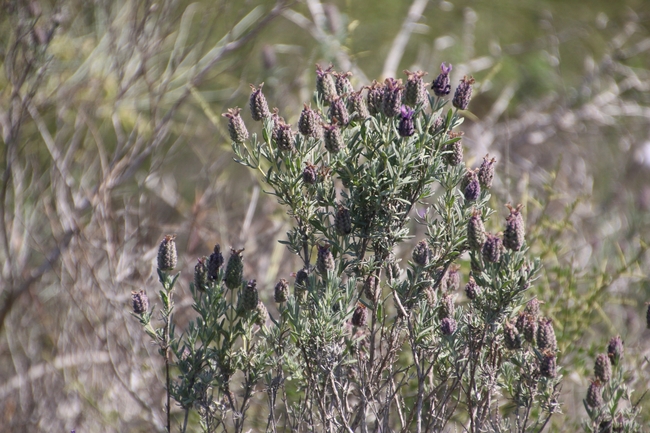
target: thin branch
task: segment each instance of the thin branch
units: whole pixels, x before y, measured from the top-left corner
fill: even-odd
[[[34,284],[48,271],[53,268],[61,254],[67,249],[72,238],[77,232],[77,230],[70,230],[64,234],[58,246],[52,249],[47,255],[44,263],[30,273],[30,276],[17,287],[7,291],[7,295],[0,309],[0,332],[4,328],[5,320],[10,311],[17,300],[29,291],[30,287]]]
[[[395,76],[406,46],[411,35],[416,26],[417,21],[420,20],[429,0],[414,0],[409,10],[408,14],[403,23],[400,31],[395,38],[384,63],[382,74],[383,77],[393,77]]]

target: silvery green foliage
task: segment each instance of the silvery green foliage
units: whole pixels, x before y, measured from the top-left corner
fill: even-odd
[[[319,135],[296,135],[291,152],[278,148],[273,117],[265,118],[261,135],[252,133],[249,141],[232,143],[237,162],[256,171],[295,223],[283,243],[303,261],[292,293],[286,290],[270,320],[243,306],[241,298],[246,283],[225,287],[223,271],[201,292],[192,287],[197,315],[181,338],[171,340],[170,345],[179,373],[169,391],[187,414],[196,410],[205,431],[257,431],[265,427],[247,416],[250,405],[266,396],[267,430],[333,432],[404,431],[540,431],[559,410],[558,391],[562,376],[555,352],[540,353],[531,342],[505,345],[504,329],[511,329],[539,270],[539,260],[529,260],[525,244],[519,251],[503,250],[496,261],[484,261],[480,248],[470,250],[466,232],[470,218],[476,214],[488,225],[494,211],[487,206],[491,195],[486,187],[468,201],[461,185],[468,171],[464,164],[450,165],[445,162],[449,145],[459,142],[457,131],[463,120],[444,98],[428,95],[425,103],[417,105],[411,116],[414,133],[406,137],[399,134],[400,117],[388,117],[376,111],[368,118],[356,117],[339,126],[343,144],[333,153]],[[426,228],[426,260],[398,265],[397,246],[410,251],[414,223]],[[312,106],[327,125],[332,124],[320,93],[316,92]],[[471,276],[476,285],[471,301],[458,290]],[[451,272],[460,272],[460,281],[450,284],[442,279]],[[313,167],[318,176],[305,182],[304,167]],[[379,283],[372,292],[363,288],[371,276]],[[339,209],[346,209],[346,228],[341,231]],[[552,356],[552,372],[542,364]]]
[[[623,349],[623,344],[620,337],[614,337],[609,344],[615,346],[613,351],[608,354],[599,355],[594,359],[595,367],[594,376],[584,398],[583,403],[589,419],[582,422],[584,431],[592,433],[601,432],[623,432],[628,433],[644,431],[637,419],[642,410],[640,404],[643,399],[643,395],[635,400],[631,397],[634,391],[630,385],[635,381],[633,372],[626,372],[619,362]],[[617,361],[610,365],[610,359]]]
[[[239,287],[227,287],[226,271],[222,266],[216,266],[211,277],[201,280],[203,287],[197,287],[194,282],[190,283],[190,291],[194,300],[195,319],[189,321],[182,335],[177,336],[174,318],[174,296],[179,273],[173,275],[168,271],[157,269],[162,289],[159,293],[160,301],[160,321],[151,319],[156,318],[155,311],[136,314],[145,331],[157,345],[159,353],[164,360],[167,394],[166,413],[173,409],[171,398],[181,408],[184,415],[180,430],[186,432],[191,411],[198,413],[203,431],[243,431],[247,412],[258,385],[273,366],[268,338],[259,338],[256,334],[260,332],[267,336],[265,325],[268,313],[260,300],[250,309],[251,291],[255,289],[255,281],[240,281]],[[241,261],[241,250],[231,249],[231,259]],[[220,251],[217,244],[214,251]]]
[[[462,164],[451,166],[445,163],[446,149],[458,140],[456,130],[463,120],[445,99],[429,95],[426,105],[417,107],[413,115],[414,135],[403,137],[399,135],[399,117],[391,118],[381,113],[340,126],[344,144],[338,153],[327,152],[321,139],[296,137],[296,152],[288,156],[277,149],[269,138],[272,125],[267,122],[261,136],[253,135],[249,144],[232,143],[238,162],[262,173],[265,182],[296,223],[283,243],[308,266],[314,262],[318,245],[328,244],[336,260],[335,271],[311,274],[307,298],[289,300],[284,310],[281,306],[277,326],[292,337],[283,348],[285,375],[300,379],[283,385],[304,399],[286,402],[294,416],[290,424],[291,428],[320,431],[369,431],[387,427],[417,431],[439,431],[455,423],[471,431],[500,430],[537,431],[559,410],[558,390],[561,374],[549,379],[539,372],[544,355],[527,342],[518,351],[505,348],[503,327],[526,302],[525,293],[539,270],[539,261],[527,259],[527,250],[503,251],[496,263],[484,262],[479,251],[468,251],[466,232],[469,220],[476,211],[486,222],[493,212],[487,205],[490,195],[487,188],[468,201],[460,185],[468,169]],[[370,274],[378,277],[394,260],[395,248],[410,239],[414,214],[416,223],[426,225],[431,253],[425,267],[411,262],[403,279],[382,279],[378,303],[365,297],[360,287]],[[471,303],[455,294],[433,297],[424,290],[440,291],[441,278],[452,265],[458,264],[467,270],[471,261],[474,265],[470,275],[482,289]],[[329,175],[313,185],[302,182],[302,168],[308,161]],[[352,231],[343,237],[336,229],[336,214],[341,205],[350,210]],[[350,318],[358,302],[362,302],[369,312],[366,328],[350,327]],[[325,120],[329,111],[315,95],[316,109]],[[507,417],[500,417],[499,408],[507,404],[512,408]],[[443,319],[458,325],[452,332]],[[414,212],[416,208],[428,210],[422,215]],[[453,309],[440,303],[454,302]],[[452,313],[448,319],[441,308]]]

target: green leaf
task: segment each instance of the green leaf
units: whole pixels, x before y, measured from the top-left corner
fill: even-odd
[[[446,130],[450,130],[453,116],[453,110],[451,109],[449,109],[447,113],[446,119],[445,122],[445,128]]]

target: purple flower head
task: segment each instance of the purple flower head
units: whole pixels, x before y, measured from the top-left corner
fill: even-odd
[[[455,332],[457,328],[457,323],[454,318],[449,317],[445,317],[447,318],[443,318],[440,325],[443,335],[449,336],[455,333]]]
[[[414,110],[409,107],[405,105],[402,105],[400,110],[402,119],[411,120],[414,113]]]
[[[437,97],[442,97],[448,95],[450,92],[450,84],[449,73],[452,69],[452,65],[446,66],[444,62],[441,65],[441,72],[432,84],[432,89]]]
[[[406,70],[404,72],[408,77],[405,88],[403,102],[412,107],[416,107],[427,100],[427,95],[426,86],[422,78],[427,74],[425,72],[419,71],[413,72]]]
[[[466,110],[470,101],[472,94],[472,86],[475,82],[474,78],[465,76],[461,81],[455,92],[452,102],[453,106],[461,110]]]
[[[325,75],[330,74],[332,69],[333,69],[333,65],[330,65],[330,67],[324,70],[323,70],[319,64],[316,64],[316,68],[317,78],[323,78]]]
[[[398,132],[401,137],[409,137],[413,135],[415,131],[413,117],[414,112],[409,106],[402,105],[400,110],[401,118],[398,127]]]
[[[369,114],[373,116],[382,112],[382,103],[384,88],[384,84],[373,81],[372,85],[365,87],[368,89],[367,96],[367,102]]]
[[[328,106],[330,100],[334,97],[338,95],[334,78],[332,74],[333,65],[324,70],[317,63],[316,68],[316,89],[319,96]]]
[[[383,90],[382,103],[382,111],[386,117],[392,117],[397,116],[400,112],[402,97],[404,88],[402,84],[401,80],[396,80],[392,78],[387,78],[385,81],[385,86]]]

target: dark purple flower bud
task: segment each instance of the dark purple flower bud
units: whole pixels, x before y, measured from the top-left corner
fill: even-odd
[[[544,377],[551,378],[555,378],[557,374],[556,361],[556,356],[554,352],[550,351],[545,351],[540,366],[540,372]]]
[[[318,178],[318,171],[317,167],[309,162],[306,162],[306,166],[303,171],[302,178],[303,176],[303,182],[306,184],[314,184],[317,182]]]
[[[385,81],[385,85],[382,98],[382,112],[388,117],[394,117],[400,113],[402,98],[403,87],[401,84],[401,80],[396,80],[392,78],[387,78]]]
[[[350,234],[352,230],[352,224],[351,219],[350,210],[342,205],[339,204],[334,223],[335,223],[335,228],[337,233],[342,236]]]
[[[241,143],[247,140],[249,136],[249,134],[243,121],[240,114],[241,109],[236,107],[232,109],[228,109],[228,112],[223,114],[223,116],[229,118],[228,124],[228,128],[230,137],[232,141],[237,143]]]
[[[620,336],[612,337],[609,342],[607,351],[612,365],[616,366],[619,362],[623,355],[624,351],[624,346],[622,340]]]
[[[143,289],[138,292],[132,292],[132,305],[134,313],[138,315],[142,315],[144,313],[148,312],[149,306],[149,301],[147,296]]]
[[[525,339],[532,344],[535,344],[537,333],[538,323],[535,317],[531,315],[524,312],[520,312],[516,322],[516,326],[520,333],[523,334]]]
[[[473,213],[468,222],[467,232],[468,242],[471,249],[475,251],[479,251],[484,245],[486,239],[485,228],[484,224],[482,220],[480,211],[474,209]]]
[[[239,288],[242,282],[243,276],[243,254],[244,249],[236,250],[231,247],[231,254],[228,262],[226,266],[224,281],[226,285],[230,290],[234,290]]]
[[[272,134],[272,137],[276,144],[279,150],[285,152],[290,152],[294,150],[294,134],[291,128],[291,125],[287,124],[281,121],[276,124]]]
[[[298,126],[299,132],[303,135],[307,137],[320,138],[322,134],[322,129],[321,124],[320,117],[317,112],[313,110],[304,103],[304,107],[302,111],[299,119]]]
[[[491,188],[494,176],[494,166],[496,162],[496,158],[489,159],[489,154],[484,157],[479,170],[478,176],[481,187],[487,189]]]
[[[350,113],[354,120],[364,120],[370,116],[365,100],[362,95],[362,90],[355,92],[351,93],[348,100],[348,109]]]
[[[276,285],[274,289],[274,298],[275,302],[279,303],[286,302],[289,296],[289,285],[286,279],[281,279]]]
[[[208,260],[207,256],[202,258],[199,258],[194,271],[194,285],[196,290],[201,291],[205,291],[208,281],[208,271],[207,264]]]
[[[482,254],[483,258],[486,262],[497,263],[500,261],[501,255],[501,251],[503,247],[502,240],[497,235],[487,234],[487,238],[482,248]]]
[[[208,278],[211,280],[217,280],[220,268],[224,265],[224,259],[222,254],[220,251],[220,245],[216,244],[213,250],[213,252],[209,257],[207,266],[208,270]]]
[[[309,275],[307,269],[302,269],[297,272],[295,276],[295,280],[294,293],[296,297],[300,297],[302,293],[306,291],[309,285]]]
[[[504,342],[506,347],[510,350],[516,350],[521,348],[522,344],[521,338],[518,331],[516,327],[512,325],[509,321],[506,321],[504,325]]]
[[[333,271],[335,268],[335,263],[332,252],[330,250],[330,245],[318,245],[318,252],[316,264],[316,268],[321,274],[326,275],[328,271]]]
[[[336,122],[332,123],[332,124],[323,126],[324,132],[324,144],[327,151],[334,154],[338,153],[345,145],[341,132],[340,128]]]
[[[473,300],[477,298],[480,295],[481,291],[481,287],[477,284],[472,276],[470,276],[468,282],[465,287],[465,292],[468,299]]]
[[[523,218],[520,211],[523,206],[520,204],[514,209],[509,203],[505,205],[510,211],[510,213],[506,219],[506,227],[504,233],[503,243],[505,247],[514,251],[518,251],[523,245],[525,238],[525,231]]]
[[[339,97],[335,97],[330,100],[330,106],[328,114],[332,123],[335,119],[338,124],[344,126],[349,123],[349,114],[345,105],[343,98]]]
[[[384,85],[375,81],[371,85],[367,87],[368,91],[367,96],[367,104],[370,115],[376,115],[382,112],[382,104],[384,89]]]
[[[415,131],[413,118],[414,112],[409,106],[403,105],[400,110],[401,116],[398,128],[399,135],[402,137],[408,137],[413,135]]]
[[[426,87],[423,78],[426,74],[426,72],[419,71],[413,72],[406,70],[404,72],[407,76],[407,82],[405,88],[404,103],[412,107],[416,107],[420,104],[425,103],[427,94]]]
[[[316,81],[316,87],[317,93],[319,97],[323,102],[326,106],[335,96],[338,96],[335,81],[332,72],[333,66],[330,66],[327,70],[322,70],[320,66],[316,64],[316,72],[317,76]]]
[[[170,271],[174,269],[177,264],[177,253],[175,241],[175,235],[166,235],[160,244],[157,257],[158,269],[162,271]]]
[[[437,77],[432,84],[432,90],[436,96],[441,97],[448,95],[450,92],[450,84],[449,73],[452,69],[452,65],[446,66],[444,62],[441,65],[441,73]]]
[[[354,326],[361,327],[365,326],[367,323],[367,310],[365,306],[361,304],[358,304],[354,311],[352,319],[352,323]]]
[[[251,311],[255,309],[259,300],[258,290],[256,286],[256,280],[252,278],[248,283],[242,293],[241,305],[243,309],[247,311]]]
[[[266,98],[262,92],[262,88],[265,83],[261,83],[257,89],[253,84],[250,85],[252,92],[249,100],[249,104],[253,120],[260,121],[270,116],[271,114],[269,110]]]
[[[440,328],[441,327],[442,334],[448,336],[449,336],[455,333],[457,326],[456,320],[450,317],[446,317],[441,320]]]
[[[448,293],[444,293],[440,299],[440,303],[438,313],[440,319],[453,317],[455,310],[454,297]]]
[[[537,331],[537,345],[540,351],[543,351],[548,349],[555,350],[557,345],[556,338],[551,319],[541,318],[539,321]]]
[[[475,81],[472,77],[465,76],[461,81],[455,92],[452,102],[453,106],[457,108],[462,110],[466,110],[470,101],[472,94],[472,86]]]
[[[365,295],[371,302],[376,303],[381,295],[380,284],[380,279],[376,275],[372,274],[367,277],[363,287]]]
[[[607,354],[602,353],[597,356],[595,362],[594,372],[595,376],[601,383],[605,383],[609,381],[612,375],[612,371],[611,362]]]
[[[421,240],[416,246],[412,253],[412,256],[414,263],[420,266],[426,266],[429,262],[429,258],[431,254],[431,250],[426,240]]]
[[[598,408],[603,405],[602,390],[602,384],[597,380],[595,380],[590,383],[587,393],[585,401],[587,405],[593,408]]]
[[[354,75],[350,72],[346,72],[344,73],[336,73],[332,74],[336,77],[336,89],[339,96],[344,96],[344,95],[352,93],[354,90],[348,78]]]
[[[466,201],[476,201],[480,196],[481,190],[479,182],[477,173],[476,171],[468,170],[465,177],[464,182],[466,184],[463,191],[464,196]]]

